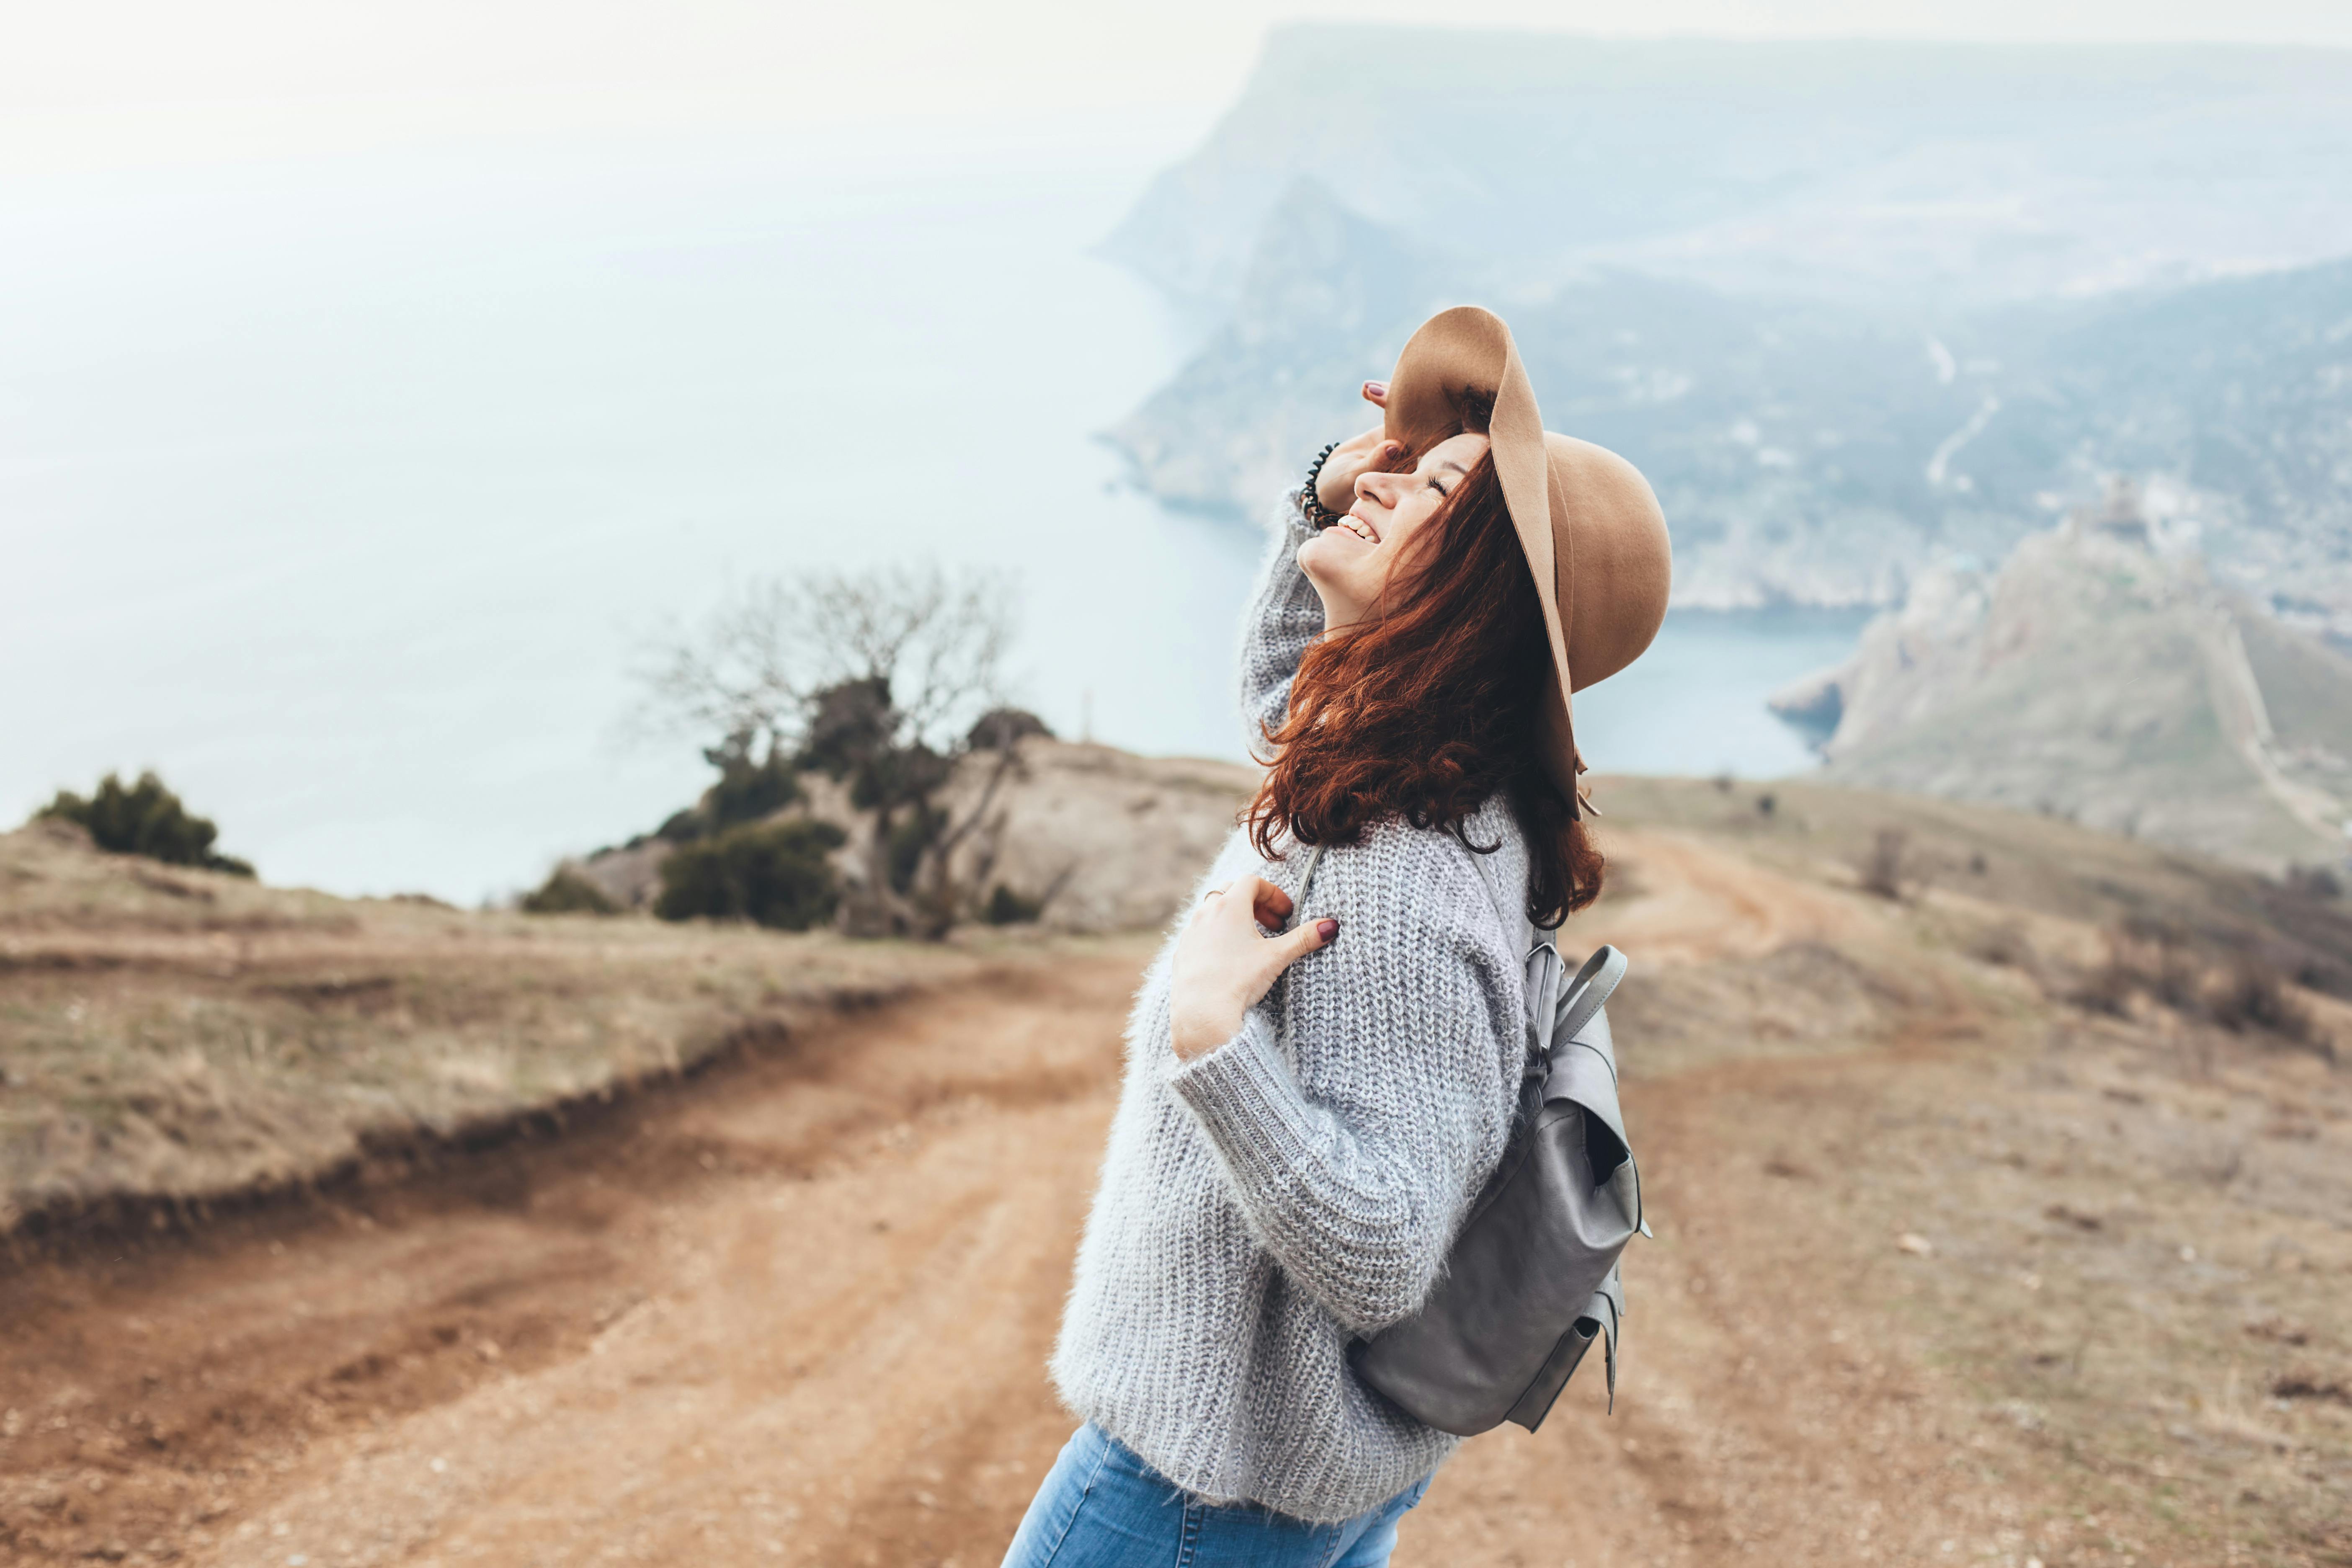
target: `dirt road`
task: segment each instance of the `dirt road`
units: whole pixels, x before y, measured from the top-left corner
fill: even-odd
[[[26,1562],[96,1559],[266,1565],[523,1563],[992,1564],[1068,1426],[1042,1375],[1116,1088],[1124,1007],[1150,946],[1127,941],[873,1013],[643,1102],[558,1142],[478,1158],[427,1180],[219,1226],[186,1242],[23,1268],[0,1285],[0,1542]],[[1629,1086],[1658,1238],[1629,1260],[1633,1317],[1616,1413],[1604,1415],[1597,1366],[1532,1438],[1513,1428],[1470,1442],[1404,1529],[1399,1563],[1604,1568],[1665,1563],[2023,1563],[2053,1500],[2032,1447],[1932,1363],[1907,1300],[1911,1257],[1825,1220],[1823,1159],[1864,1170],[1913,1136],[1890,1109],[1949,1094],[1938,1045],[1920,1038],[1895,1056],[1727,1053]],[[1691,934],[1681,958],[1703,957],[1730,897],[1851,921],[1864,917],[1741,877],[1709,895],[1700,858],[1662,844],[1639,859]]]

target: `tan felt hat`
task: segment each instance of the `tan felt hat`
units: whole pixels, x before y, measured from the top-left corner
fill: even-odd
[[[1577,776],[1582,766],[1573,738],[1570,695],[1625,668],[1649,646],[1663,623],[1671,587],[1671,551],[1665,520],[1649,484],[1630,462],[1605,448],[1545,429],[1529,382],[1507,324],[1486,309],[1468,305],[1442,311],[1424,323],[1406,344],[1389,383],[1385,433],[1416,453],[1476,426],[1484,408],[1496,476],[1540,598],[1549,638],[1557,701],[1549,705],[1544,762],[1571,804],[1579,801]]]

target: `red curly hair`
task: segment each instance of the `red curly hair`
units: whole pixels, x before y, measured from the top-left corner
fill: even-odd
[[[1388,817],[1453,832],[1476,853],[1498,847],[1470,844],[1463,823],[1498,791],[1507,796],[1527,841],[1531,863],[1527,911],[1537,924],[1551,929],[1599,896],[1605,860],[1539,759],[1550,659],[1540,603],[1488,456],[1407,543],[1381,597],[1363,620],[1328,633],[1307,648],[1294,682],[1284,724],[1265,735],[1273,753],[1261,789],[1243,817],[1260,853],[1272,859],[1283,834],[1305,844],[1347,844]]]

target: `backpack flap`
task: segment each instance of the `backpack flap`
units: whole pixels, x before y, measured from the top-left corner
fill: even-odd
[[[1619,1101],[1617,1085],[1607,1049],[1606,1013],[1598,1013],[1586,1026],[1583,1036],[1555,1049],[1542,1092],[1547,1119],[1565,1112],[1585,1117],[1584,1144],[1592,1188],[1609,1193],[1622,1212],[1628,1228],[1638,1230],[1643,1225],[1637,1173]]]
[[[1555,1005],[1549,1037],[1542,1041],[1548,1074],[1544,1096],[1546,1102],[1574,1101],[1601,1118],[1620,1144],[1629,1144],[1620,1110],[1613,1040],[1604,1005],[1628,969],[1628,961],[1619,950],[1605,945],[1590,957]]]
[[[1593,1186],[1611,1189],[1632,1228],[1643,1228],[1638,1181],[1621,1108],[1613,1042],[1604,1005],[1628,970],[1626,956],[1612,946],[1602,946],[1588,959],[1558,1004],[1542,1098],[1547,1107],[1573,1104],[1599,1125],[1588,1127],[1586,1141]]]

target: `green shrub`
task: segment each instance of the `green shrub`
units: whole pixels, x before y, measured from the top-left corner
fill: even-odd
[[[693,842],[706,836],[708,831],[707,819],[698,806],[685,808],[674,813],[660,825],[653,836],[669,843],[681,845]]]
[[[714,829],[720,830],[768,817],[801,797],[798,781],[789,761],[770,742],[764,762],[752,762],[750,737],[739,734],[719,747],[705,751],[705,759],[719,770],[719,778],[706,793],[700,806]]]
[[[910,815],[891,825],[888,835],[888,882],[894,891],[903,894],[910,892],[926,852],[943,832],[948,821],[948,813],[919,801]]]
[[[211,820],[188,813],[180,799],[152,772],[145,772],[132,786],[125,787],[115,773],[107,774],[89,799],[63,789],[35,816],[72,821],[87,830],[97,846],[104,850],[250,878],[256,874],[250,863],[213,852],[217,827]]]
[[[1969,945],[1969,950],[1982,962],[2003,967],[2031,968],[2035,961],[2034,950],[2026,931],[2013,920],[1979,931]],[[2117,1011],[2102,1004],[2101,1010]]]
[[[571,866],[559,866],[540,888],[520,900],[521,911],[533,914],[572,914],[611,915],[620,912],[621,907],[596,882]]]
[[[800,798],[800,784],[789,760],[770,744],[764,763],[752,761],[753,736],[739,731],[717,747],[705,749],[704,759],[719,771],[719,777],[692,806],[671,815],[654,836],[675,844],[690,843],[742,824],[760,821]]]
[[[1044,900],[1017,894],[1006,885],[1000,884],[994,888],[982,912],[986,923],[999,926],[1034,921],[1042,912]]]
[[[2090,1009],[2128,1017],[2131,997],[2141,994],[2179,1014],[2194,1017],[2203,1011],[2206,968],[2194,952],[2188,933],[2179,926],[2136,916],[2106,933],[2107,956],[2105,963],[2089,980],[2075,1000]]]
[[[2341,898],[2345,890],[2343,879],[2333,868],[2323,865],[2289,867],[2286,876],[2286,887],[2315,900],[2328,900]]]
[[[1040,717],[1028,710],[1011,707],[1000,707],[988,710],[973,724],[966,738],[967,748],[973,751],[1003,749],[1029,737],[1053,738],[1054,732]]]
[[[839,887],[826,853],[845,842],[841,829],[824,822],[801,820],[742,826],[678,847],[661,865],[662,890],[655,907],[657,916],[673,921],[701,917],[750,920],[762,926],[802,931],[830,920],[839,900]]]
[[[837,780],[848,779],[872,767],[875,759],[892,750],[904,720],[893,704],[888,679],[877,676],[842,681],[818,691],[808,700],[807,721],[796,765],[803,770],[822,772]]]
[[[2277,967],[2256,954],[2241,955],[2224,972],[2207,995],[2208,1007],[2214,1021],[2232,1032],[2263,1031],[2293,1042],[2309,1043],[2318,1036],[2312,1015],[2289,988],[2286,978]]]

